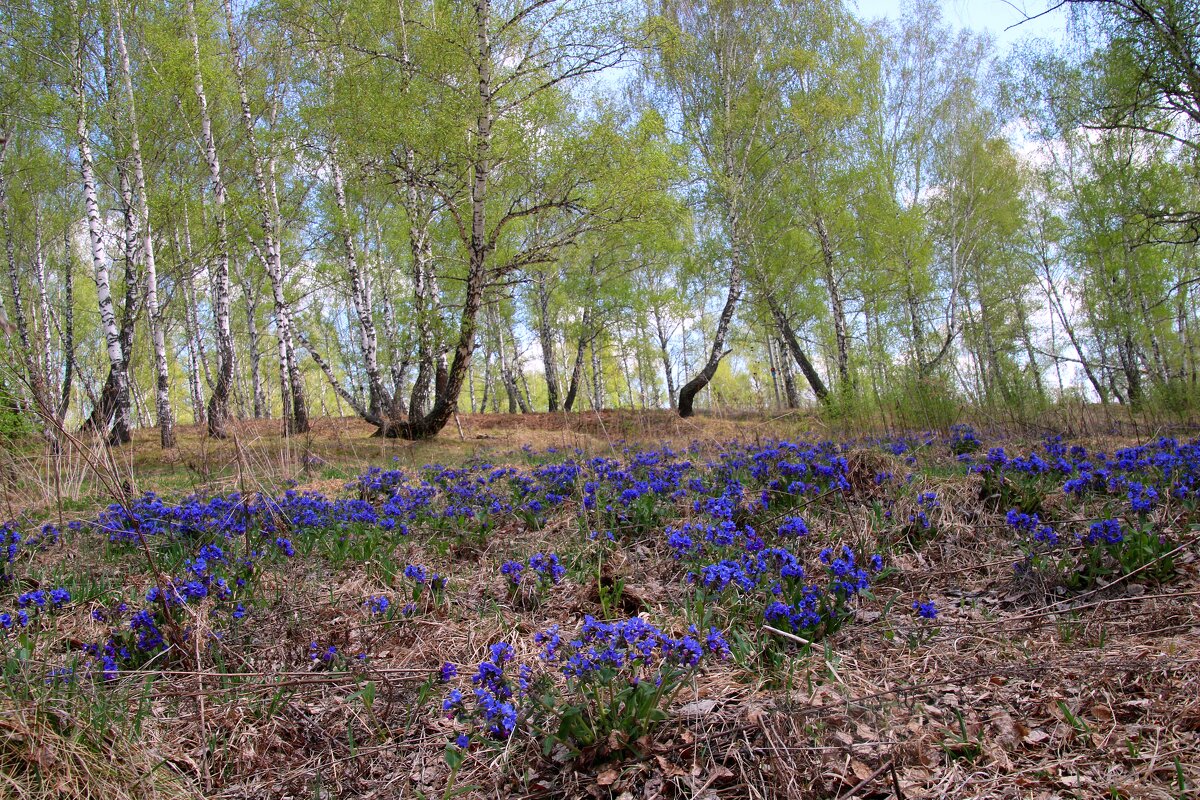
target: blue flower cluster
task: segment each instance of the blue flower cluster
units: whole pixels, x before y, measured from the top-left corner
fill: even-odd
[[[372,616],[377,616],[385,614],[388,610],[391,604],[388,596],[370,596],[364,601],[364,605]]]
[[[761,442],[728,444],[715,452],[696,444],[686,449],[625,450],[618,458],[590,458],[569,450],[520,468],[473,462],[459,468],[430,464],[418,470],[370,468],[347,485],[350,496],[341,500],[292,488],[277,496],[235,492],[216,497],[189,496],[172,503],[150,492],[125,505],[115,504],[73,530],[93,531],[120,551],[144,538],[162,537],[191,557],[175,561],[161,583],[127,605],[111,597],[95,619],[109,627],[108,635],[83,648],[105,677],[153,657],[172,642],[187,641],[192,612],[200,608],[222,623],[252,631],[256,578],[274,564],[345,543],[362,545],[353,553],[372,552],[377,545],[396,553],[397,539],[417,530],[423,536],[484,534],[516,515],[535,523],[565,506],[579,513],[580,527],[609,542],[650,533],[638,543],[667,549],[702,597],[715,600],[711,610],[722,627],[735,618],[767,621],[795,631],[826,633],[846,617],[852,600],[868,591],[883,559],[836,545],[816,555],[826,523],[812,505],[851,492],[850,442]],[[1071,544],[1121,550],[1136,536],[1151,535],[1167,510],[1195,507],[1200,489],[1200,440],[1182,443],[1170,437],[1108,454],[1050,438],[1032,452],[1013,456],[999,446],[986,452],[971,426],[957,425],[943,438],[933,433],[871,440],[872,444],[913,460],[945,453],[938,441],[995,487],[1030,487],[1035,500],[1060,487],[1072,499],[1100,498],[1108,518],[1073,536]],[[994,507],[1008,510],[1006,524],[1043,553],[1066,539],[1034,512],[1045,506],[1004,498]],[[535,581],[544,588],[562,581],[567,571],[556,553],[537,553],[525,561],[507,561],[500,570],[512,586]],[[25,536],[11,523],[0,525],[0,580],[9,580],[24,551],[60,538],[53,524]],[[866,490],[890,519],[891,504],[918,486],[913,476],[872,471],[875,485]],[[18,607],[0,618],[9,628],[29,623],[31,613],[62,606],[52,590],[15,597]],[[921,529],[933,529],[940,503],[936,492],[920,491],[908,523]],[[421,564],[407,564],[402,574],[415,587],[444,588],[444,580]],[[610,668],[602,629],[587,625],[577,641],[596,650],[601,665]],[[396,594],[368,596],[362,603],[367,615],[391,614]],[[541,643],[557,658],[573,650],[555,630]],[[490,661],[501,674],[513,671],[505,656]],[[629,645],[640,621],[618,634]],[[499,704],[497,683],[479,683]],[[417,590],[402,613],[417,613]],[[707,637],[688,634],[704,651]],[[694,652],[681,636],[678,653]]]
[[[460,690],[452,689],[441,706],[449,718],[462,720],[477,719],[484,732],[494,739],[503,740],[509,738],[516,728],[519,716],[514,691],[504,666],[515,657],[512,646],[504,641],[491,645],[489,658],[481,662],[471,680],[475,703],[473,712],[467,708],[466,699]],[[528,686],[528,669],[522,666],[519,671],[519,691],[523,692]],[[442,675],[444,680],[452,678],[443,667]]]
[[[1092,523],[1086,535],[1081,537],[1084,544],[1092,544],[1101,543],[1112,545],[1120,544],[1126,539],[1120,522],[1115,519],[1107,519]]]
[[[1059,482],[1065,493],[1078,499],[1091,495],[1125,496],[1133,513],[1149,513],[1167,498],[1194,506],[1200,498],[1200,439],[1181,444],[1175,438],[1164,437],[1146,445],[1117,449],[1111,456],[1102,451],[1089,452],[1083,445],[1068,446],[1057,436],[1045,439],[1040,452],[1033,452],[1023,456],[1010,456],[1000,447],[992,448],[984,459],[971,465],[970,471],[995,476],[1007,476],[1014,480],[1029,482]]]
[[[560,583],[566,573],[566,569],[562,565],[557,554],[553,553],[545,554],[537,553],[528,560],[529,567],[538,577],[539,583],[543,586]]]
[[[929,530],[932,526],[932,522],[929,515],[935,510],[941,507],[935,492],[923,492],[918,495],[916,502],[917,508],[909,517],[909,523],[918,524],[923,530]]]
[[[71,601],[71,595],[67,589],[59,587],[49,590],[38,589],[20,594],[16,599],[17,609],[15,613],[5,612],[0,614],[0,631],[7,631],[15,627],[22,628],[27,628],[35,617],[60,609]],[[31,618],[31,611],[35,616]]]
[[[556,553],[543,554],[539,552],[529,558],[527,564],[519,561],[509,560],[503,562],[500,568],[500,573],[508,579],[510,587],[514,589],[520,585],[527,566],[530,573],[536,576],[538,587],[543,588],[560,583],[565,576],[566,570]]]
[[[955,424],[950,427],[949,447],[952,454],[958,456],[973,453],[981,449],[982,444],[972,426],[965,424]]]
[[[562,675],[577,680],[610,680],[617,671],[627,671],[630,680],[661,680],[661,670],[668,666],[697,667],[706,653],[724,657],[730,650],[723,636],[716,628],[712,628],[701,643],[694,629],[682,637],[672,637],[638,616],[615,622],[602,622],[589,615],[585,619],[580,635],[564,644],[556,626],[536,636],[534,640],[542,646],[542,658],[548,662],[558,664]]]
[[[1011,508],[1006,515],[1006,523],[1015,530],[1027,535],[1035,542],[1042,543],[1052,547],[1057,545],[1059,540],[1057,534],[1050,525],[1043,524],[1038,514],[1027,514]]]

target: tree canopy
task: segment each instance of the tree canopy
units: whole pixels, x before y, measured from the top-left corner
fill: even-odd
[[[1064,41],[1023,40],[1003,54],[989,36],[949,25],[935,0],[910,0],[895,20],[867,20],[843,2],[715,0],[503,0],[378,2],[53,0],[3,6],[0,20],[0,216],[4,245],[0,398],[50,439],[81,426],[123,443],[134,427],[157,426],[163,447],[174,446],[176,421],[222,437],[237,418],[279,417],[284,434],[303,433],[314,415],[358,415],[385,436],[432,437],[460,411],[566,412],[607,408],[815,408],[823,415],[874,415],[916,426],[946,425],[966,405],[1022,416],[1066,399],[1183,409],[1197,396],[1197,167],[1200,162],[1200,10],[1185,0],[1068,0],[1045,7],[1069,23]]]

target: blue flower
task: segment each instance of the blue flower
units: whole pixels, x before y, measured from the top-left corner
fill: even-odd
[[[461,691],[457,689],[452,689],[442,704],[443,711],[452,716],[456,710],[460,708],[463,702],[464,697]]]
[[[799,517],[788,517],[778,529],[779,536],[800,537],[807,535],[809,530],[804,520]]]
[[[524,565],[519,562],[510,560],[504,562],[501,566],[500,571],[502,575],[506,576],[514,587],[519,585]]]
[[[932,620],[937,619],[938,614],[934,600],[928,601],[913,601],[913,608],[919,616],[925,619]]]
[[[370,596],[364,602],[364,604],[372,615],[380,615],[385,613],[388,609],[390,605],[389,599],[385,596]]]
[[[529,559],[529,567],[538,574],[540,582],[558,584],[565,575],[566,571],[561,564],[557,554],[551,553],[547,555],[537,553]]]

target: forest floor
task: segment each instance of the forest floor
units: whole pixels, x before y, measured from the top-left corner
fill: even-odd
[[[216,443],[184,428],[179,449],[163,455],[151,430],[120,451],[71,449],[57,463],[31,450],[7,462],[0,597],[0,796],[190,798],[594,797],[599,798],[1181,798],[1197,796],[1200,777],[1200,446],[1186,434],[1053,439],[992,431],[836,436],[805,417],[678,418],[667,412],[576,415],[464,415],[430,443],[371,439],[368,425],[320,419],[310,435],[281,439],[275,422],[242,423],[235,438]]]

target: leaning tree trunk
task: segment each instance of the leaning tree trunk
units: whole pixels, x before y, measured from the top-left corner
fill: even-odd
[[[578,342],[572,371],[563,405],[564,411],[570,412],[574,405],[582,377],[584,360],[587,347],[596,334],[589,331],[591,319],[591,307],[585,309],[582,325],[583,330]]]
[[[193,87],[199,107],[205,161],[208,168],[217,228],[217,237],[214,267],[211,278],[214,298],[214,313],[217,337],[217,374],[206,413],[207,433],[214,438],[223,438],[227,435],[228,407],[234,372],[234,352],[230,315],[230,265],[226,212],[226,192],[202,75],[200,52],[193,0],[188,0],[186,10],[194,66]]]
[[[677,409],[677,400],[672,367],[669,350],[669,339],[660,313],[657,306],[652,307],[652,312],[666,383],[669,403],[672,410]]]
[[[1042,264],[1047,282],[1047,291],[1052,307],[1063,326],[1068,339],[1089,382],[1092,386],[1103,405],[1107,405],[1109,401],[1108,391],[1088,360],[1073,325],[1068,317],[1060,294],[1055,283],[1047,260],[1043,257]]]
[[[828,397],[828,389],[799,344],[796,334],[779,304],[769,289],[766,294],[768,305],[780,334],[790,353],[801,370],[818,400],[824,402]]]
[[[78,74],[75,88],[77,108],[76,133],[80,162],[80,170],[87,222],[89,246],[97,292],[97,302],[113,386],[113,438],[118,443],[130,442],[129,397],[126,363],[115,315],[107,259],[103,237],[104,232],[99,207],[89,133],[83,68],[84,44],[80,36],[75,43],[75,66]]]
[[[707,361],[699,373],[682,386],[679,392],[678,412],[680,416],[685,418],[694,415],[693,405],[696,395],[707,386],[715,374],[720,362],[727,353],[725,342],[729,328],[742,292],[743,270],[743,253],[738,230],[739,224],[736,213],[730,212],[730,228],[733,233],[733,242],[730,262],[729,287],[725,303],[719,318],[712,345]]]
[[[815,225],[821,250],[825,281],[827,285],[834,324],[836,351],[836,361],[839,383],[842,388],[848,388],[850,384],[848,331],[844,300],[842,296],[834,266],[835,257],[823,216],[818,212],[815,217]]]
[[[141,149],[135,98],[132,84],[131,67],[122,23],[119,2],[112,0],[111,6],[125,97],[130,139],[130,153],[133,167],[142,253],[145,270],[147,308],[155,361],[156,379],[156,404],[161,447],[167,449],[175,447],[174,419],[170,403],[170,380],[166,349],[164,326],[158,299],[158,284],[153,235],[150,219],[148,195]]]

